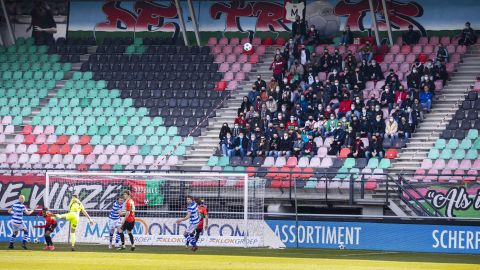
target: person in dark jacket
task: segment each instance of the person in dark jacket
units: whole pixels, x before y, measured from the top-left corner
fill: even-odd
[[[239,134],[239,135],[234,141],[235,156],[239,156],[243,158],[244,157],[246,153],[248,148],[249,140],[244,136],[244,132],[242,130]]]
[[[375,119],[371,124],[370,133],[370,137],[373,133],[377,134],[381,134],[383,138],[383,135],[385,131],[385,123],[381,116],[379,115],[377,115]]]
[[[34,3],[34,7],[30,13],[31,17],[31,25],[27,28],[27,32],[33,28],[32,32],[32,36],[34,39],[36,44],[42,45],[45,44],[51,44],[55,42],[54,35],[57,31],[56,24],[51,10],[46,1],[40,0],[36,0]]]
[[[369,142],[368,150],[365,153],[366,158],[369,159],[373,157],[382,158],[385,154],[384,148],[383,147],[383,143],[380,136],[375,135],[374,134]]]
[[[347,25],[342,33],[340,44],[341,45],[348,45],[353,44],[354,38],[353,33],[351,31],[349,26]]]
[[[382,92],[381,97],[380,104],[381,102],[382,107],[388,107],[388,108],[389,114],[393,108],[395,101],[395,95],[391,90],[390,92],[390,87],[387,85],[384,92]]]
[[[266,157],[264,156],[268,155],[270,147],[269,142],[267,141],[265,136],[261,136],[260,142],[258,146],[257,153],[256,155],[262,157]]]
[[[223,139],[220,144],[223,156],[229,156],[229,157],[233,156],[234,148],[234,140],[231,136],[231,133],[226,133],[226,135]]]
[[[365,156],[365,149],[364,144],[360,137],[361,136],[357,136],[352,146],[351,153],[350,151],[349,157],[354,158],[364,158]]]
[[[337,155],[342,147],[345,141],[346,136],[346,132],[345,131],[342,127],[342,123],[340,121],[338,124],[338,127],[332,132],[333,140],[330,146],[330,150],[328,151],[328,155]]]
[[[278,156],[284,156],[287,158],[291,155],[293,147],[293,141],[291,137],[290,137],[288,133],[284,133],[282,139],[280,140],[279,147],[279,152]]]
[[[309,29],[306,33],[306,41],[308,45],[315,45],[319,44],[319,40],[320,36],[318,31],[315,29],[315,25],[312,24]]]
[[[246,153],[247,156],[254,157],[257,155],[260,143],[260,140],[257,138],[255,133],[252,133],[250,136],[250,140],[248,141],[248,145]]]
[[[418,89],[420,88],[421,80],[421,76],[416,68],[413,68],[411,73],[408,75],[407,76],[407,85],[408,89]]]
[[[227,133],[230,133],[231,135],[231,129],[229,128],[228,123],[224,123],[222,126],[221,130],[219,134],[219,138],[221,142],[224,138],[225,138]]]
[[[298,43],[303,44],[304,41],[306,36],[306,24],[305,19],[301,19],[300,16],[297,15],[295,19],[295,22],[292,23],[292,37],[295,41],[295,43]]]
[[[303,146],[303,150],[302,152],[303,156],[307,156],[312,157],[316,155],[317,153],[317,146],[313,139],[313,136],[311,135],[308,136],[308,140]]]
[[[416,31],[413,30],[413,25],[409,25],[408,28],[408,32],[407,30],[404,34],[403,32],[402,38],[403,44],[408,45],[413,45],[418,43],[420,36],[420,34]]]
[[[398,137],[402,139],[407,139],[411,137],[411,129],[409,124],[404,116],[402,116],[400,121],[398,125]]]
[[[384,79],[384,75],[381,69],[380,65],[377,64],[375,60],[372,60],[370,65],[368,67],[367,71],[369,80],[379,81]]]
[[[471,27],[470,21],[465,23],[465,27],[462,31],[460,37],[459,44],[468,46],[476,43],[477,38],[475,32]]]

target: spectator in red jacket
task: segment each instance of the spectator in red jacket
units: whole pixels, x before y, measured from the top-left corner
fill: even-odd
[[[270,70],[273,70],[273,76],[277,82],[281,82],[282,80],[283,75],[283,71],[285,63],[280,55],[276,55],[275,58],[275,59],[270,66]]]
[[[344,99],[340,102],[339,106],[338,117],[339,119],[347,115],[345,114],[351,110],[352,101],[349,97],[348,93],[345,93],[344,95]]]

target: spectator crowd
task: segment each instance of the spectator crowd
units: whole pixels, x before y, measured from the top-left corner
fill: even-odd
[[[224,156],[275,156],[315,156],[320,145],[328,147],[328,155],[338,155],[342,148],[349,148],[349,157],[362,158],[383,157],[387,148],[398,148],[404,146],[418,125],[424,118],[424,114],[430,112],[435,92],[435,80],[446,82],[448,76],[445,65],[448,61],[448,52],[444,46],[438,45],[435,59],[417,59],[411,66],[405,80],[401,81],[395,71],[391,69],[385,74],[375,59],[377,47],[367,42],[354,53],[346,46],[353,43],[353,36],[348,26],[342,34],[340,46],[345,46],[345,53],[341,54],[338,46],[331,54],[326,47],[320,56],[308,50],[308,45],[317,44],[320,39],[314,25],[307,29],[305,23],[297,20],[294,24],[292,36],[282,48],[276,49],[274,59],[270,66],[272,77],[266,80],[259,75],[248,94],[244,97],[232,127],[224,122],[219,135],[219,149]],[[410,28],[403,36],[403,43],[411,46],[419,42],[419,33]],[[375,82],[379,91],[367,91],[366,87],[369,82]],[[469,40],[467,28],[465,40]]]

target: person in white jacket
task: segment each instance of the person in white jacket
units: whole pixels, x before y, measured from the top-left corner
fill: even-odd
[[[385,131],[384,138],[392,140],[398,138],[398,124],[394,119],[392,116],[390,116],[385,126]]]

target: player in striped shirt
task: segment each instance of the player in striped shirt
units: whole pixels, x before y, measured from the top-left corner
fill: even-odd
[[[175,222],[178,224],[182,223],[184,221],[189,220],[189,225],[184,233],[184,236],[186,239],[187,244],[191,244],[192,246],[191,250],[194,251],[198,250],[198,248],[196,244],[195,234],[196,230],[197,227],[200,222],[200,217],[198,211],[198,207],[194,200],[193,196],[187,196],[186,203],[187,201],[187,213],[185,217],[179,219]]]
[[[112,249],[112,244],[114,233],[115,235],[115,245],[117,248],[119,243],[120,237],[120,229],[122,225],[120,214],[122,210],[124,201],[122,197],[119,197],[113,204],[111,211],[110,211],[108,224],[110,232],[109,239],[109,249]]]
[[[32,214],[34,210],[29,210],[24,206],[25,198],[23,195],[20,195],[17,202],[14,203],[11,208],[8,209],[8,213],[12,214],[11,222],[12,230],[12,235],[10,239],[9,245],[9,249],[14,249],[14,242],[19,232],[23,231],[22,248],[27,249],[26,245],[28,238],[28,230],[23,220],[23,216],[24,214],[28,215]]]

